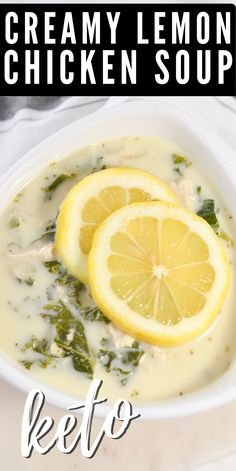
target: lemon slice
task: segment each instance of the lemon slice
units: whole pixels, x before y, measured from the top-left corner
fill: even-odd
[[[217,316],[224,301],[229,283],[229,264],[219,239],[206,221],[186,209],[168,203],[154,202],[152,203],[137,203],[122,208],[107,218],[96,232],[89,258],[89,277],[93,297],[99,308],[123,331],[142,341],[163,346],[173,346],[183,343],[205,331]]]
[[[141,201],[159,200],[163,200],[171,202],[176,202],[177,198],[168,185],[152,175],[141,170],[130,168],[110,168],[87,176],[72,188],[63,202],[60,208],[56,231],[55,245],[56,251],[69,271],[84,282],[88,282],[87,267],[87,260],[90,250],[94,233],[104,219],[116,210],[127,204]]]

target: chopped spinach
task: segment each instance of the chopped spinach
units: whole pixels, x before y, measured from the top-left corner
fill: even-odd
[[[48,365],[52,363],[55,359],[53,355],[47,355],[49,356],[44,356],[46,357],[42,360],[39,360],[39,366],[44,369],[47,368]]]
[[[87,320],[91,322],[97,321],[98,322],[105,322],[103,323],[108,324],[110,323],[110,321],[97,307],[81,306],[80,309],[80,313],[84,320]]]
[[[56,230],[56,220],[49,220],[46,225],[45,230],[45,232],[37,239],[32,241],[31,244],[32,244],[41,240],[47,241],[50,242],[54,242]]]
[[[73,178],[77,176],[77,173],[73,172],[75,173],[68,174],[64,173],[56,177],[51,184],[47,186],[42,188],[42,189],[47,195],[47,199],[51,199],[53,194],[58,187],[60,185],[65,182],[65,181]]]
[[[54,357],[49,355],[42,360],[41,359],[28,361],[26,360],[20,360],[19,363],[23,365],[26,369],[30,370],[33,364],[38,364],[41,368],[45,369],[50,364],[54,361]]]
[[[56,274],[60,273],[62,265],[61,264],[61,263],[55,260],[51,260],[53,261],[48,261],[44,262],[44,266],[47,268],[50,273],[54,273]]]
[[[174,154],[172,155],[173,163],[175,164],[179,164],[183,165],[187,168],[191,166],[192,164],[192,162],[185,157],[179,154]]]
[[[128,364],[132,366],[138,366],[141,358],[143,356],[144,352],[145,351],[141,350],[140,345],[138,342],[134,341],[131,347],[125,347],[122,352],[122,363],[128,365]]]
[[[183,173],[181,169],[180,170],[180,166],[177,166],[176,168],[175,166],[173,170],[181,176],[183,176]]]
[[[56,229],[56,220],[49,220],[45,228],[45,231],[41,238],[44,240],[53,241],[54,241]]]
[[[140,345],[138,342],[134,341],[131,347],[124,347],[117,350],[112,350],[100,349],[96,356],[99,361],[103,366],[107,372],[111,372],[120,378],[120,382],[125,385],[127,381],[129,376],[133,374],[136,367],[138,366],[142,356],[144,355],[144,350],[142,350]],[[125,368],[119,366],[121,365],[125,365]]]
[[[62,264],[56,260],[51,260],[53,261],[48,261],[43,263],[49,272],[57,276],[54,281],[59,285],[64,286],[71,303],[73,305],[77,308],[80,308],[80,303],[79,299],[81,291],[85,290],[85,286],[77,279],[72,275],[68,273],[68,272]]]
[[[215,211],[215,204],[213,199],[206,199],[202,201],[202,206],[200,209],[197,213],[199,216],[206,220],[216,233],[217,234],[218,234],[219,228],[219,224]]]
[[[43,356],[44,358],[40,358],[32,360],[21,360],[20,362],[26,369],[30,369],[31,368],[33,364],[38,364],[40,367],[45,368],[54,360],[53,356],[51,354],[50,349],[50,345],[49,341],[44,338],[40,340],[38,339],[34,336],[32,336],[29,341],[25,343],[25,345],[21,348],[22,352],[26,352],[26,351],[30,350]]]
[[[34,360],[24,360],[19,362],[27,369],[30,369],[33,363],[39,364],[42,368],[46,368],[50,364],[58,357],[71,357],[73,365],[76,371],[83,372],[91,379],[93,378],[94,359],[92,357],[88,345],[83,324],[77,317],[76,318],[61,300],[56,303],[45,305],[43,314],[41,312],[41,317],[49,322],[50,325],[55,329],[55,333],[51,342],[44,338],[40,340],[33,336],[30,339],[22,348],[23,352],[31,350],[42,355],[45,358]],[[144,353],[138,342],[133,342],[132,347],[124,347],[118,350],[112,350],[100,349],[96,355],[98,361],[102,364],[106,371],[118,376],[121,384],[125,385],[129,377],[133,374],[135,369],[139,364],[140,360]],[[53,351],[52,345],[56,345],[60,351],[60,355],[56,355]]]
[[[63,352],[64,356],[71,356],[74,368],[78,371],[86,373],[91,379],[93,376],[93,360],[90,353],[83,325],[81,321],[73,315],[69,309],[60,301],[53,305],[47,305],[43,308],[49,312],[40,314],[43,318],[48,320],[51,324],[55,325],[56,331],[56,335],[53,341]]]
[[[78,371],[87,374],[92,380],[93,376],[93,366],[94,362],[90,353],[85,333],[84,327],[81,321],[72,314],[70,310],[66,307],[62,301],[58,301],[57,303],[44,306],[44,310],[45,312],[41,313],[41,317],[49,322],[55,330],[55,334],[51,343],[46,339],[39,340],[34,336],[22,347],[22,351],[25,352],[31,350],[42,355],[44,358],[39,360],[35,360],[42,368],[46,368],[58,355],[53,353],[52,345],[56,345],[60,350],[60,357],[71,357],[74,368]],[[20,362],[28,369],[32,366],[33,361],[24,360]]]
[[[104,367],[107,372],[110,372],[112,368],[111,365],[113,360],[117,358],[117,354],[113,351],[110,350],[100,349],[96,356],[97,356],[97,358],[101,363]]]
[[[220,230],[219,234],[218,234],[220,238],[226,242],[227,242],[227,245],[230,246],[234,245],[234,243],[230,236],[223,230]]]
[[[129,376],[132,374],[133,374],[133,372],[124,370],[124,369],[117,367],[113,369],[113,371],[115,375],[120,377],[120,381],[122,385],[125,385],[127,383],[128,377]]]
[[[13,200],[14,203],[19,203],[20,199],[23,197],[25,190],[25,188],[18,193],[16,195]]]

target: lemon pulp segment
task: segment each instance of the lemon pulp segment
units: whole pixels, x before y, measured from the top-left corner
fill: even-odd
[[[89,273],[93,296],[97,304],[110,319],[126,332],[141,340],[166,346],[180,344],[206,330],[213,321],[220,309],[226,293],[229,281],[229,265],[220,242],[211,227],[201,218],[187,210],[170,204],[158,203],[140,203],[131,205],[121,209],[105,220],[96,233],[89,259]]]

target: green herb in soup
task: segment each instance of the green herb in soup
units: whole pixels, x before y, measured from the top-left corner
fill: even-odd
[[[30,336],[32,337],[26,342],[22,348],[21,347],[22,352],[27,352],[31,350],[33,352],[39,354],[37,358],[36,359],[28,360],[21,360],[20,362],[26,369],[30,369],[34,363],[42,368],[46,368],[49,364],[51,364],[53,360],[53,357],[50,352],[50,344],[48,340],[44,338],[40,340],[34,336]]]
[[[134,341],[130,347],[124,347],[118,350],[112,350],[100,349],[96,356],[103,366],[107,372],[119,377],[122,385],[125,385],[128,379],[128,377],[134,373],[136,367],[138,367],[140,361],[145,352],[142,350],[139,342]],[[116,365],[122,364],[122,367]]]
[[[198,210],[197,214],[207,221],[209,225],[213,228],[216,233],[218,234],[219,228],[219,224],[215,211],[215,203],[213,199],[205,199],[202,203],[202,207]]]
[[[192,165],[192,162],[181,154],[172,154],[172,160],[175,165],[176,166],[172,169],[181,177],[185,176],[184,175],[184,170]]]
[[[45,310],[49,311],[49,314],[42,314],[42,317],[46,318],[51,324],[55,325],[56,333],[53,342],[59,349],[61,352],[61,356],[71,356],[74,368],[77,371],[85,373],[91,378],[93,377],[93,361],[86,338],[84,326],[80,320],[73,316],[70,310],[59,300],[58,304],[45,306]]]
[[[177,154],[173,154],[172,159],[173,157],[173,163],[176,164],[181,164],[185,166],[187,168],[191,166],[192,164],[192,162],[185,157],[181,155]]]
[[[70,174],[65,174],[65,173],[58,176],[52,181],[52,183],[47,186],[43,187],[42,190],[47,194],[47,198],[50,199],[52,198],[53,194],[58,187],[60,185],[66,181],[67,180],[69,180],[77,176],[77,173],[74,172]]]
[[[49,220],[46,225],[45,227],[45,231],[41,234],[39,238],[33,241],[32,244],[41,240],[44,241],[46,241],[53,242],[55,238],[56,226],[56,220]]]
[[[18,277],[16,278],[19,283],[25,283],[29,286],[33,286],[35,281],[35,279],[31,276],[30,276],[26,278],[22,278]]]
[[[10,229],[15,229],[19,227],[21,223],[20,218],[16,216],[12,216],[9,221],[9,225]]]
[[[83,305],[80,298],[81,292],[85,291],[85,287],[83,283],[68,273],[68,271],[63,267],[61,263],[55,260],[44,262],[44,266],[48,269],[49,272],[57,276],[54,282],[65,287],[66,287],[66,293],[68,296],[70,303],[79,310],[80,315],[86,320],[92,321],[92,322],[96,321],[108,323],[110,322],[102,313],[96,306],[91,306]]]
[[[229,247],[233,245],[234,245],[234,243],[232,239],[225,231],[221,229],[218,234],[220,238],[226,242]]]
[[[51,343],[48,339],[39,340],[35,337],[33,337],[24,345],[22,349],[24,352],[30,349],[37,353],[41,354],[45,359],[39,361],[40,366],[45,367],[49,365],[54,358],[59,359],[57,358],[71,357],[73,365],[76,371],[85,373],[89,378],[93,378],[93,366],[94,362],[89,349],[83,324],[79,319],[72,315],[71,311],[64,305],[62,301],[59,301],[55,304],[49,304],[44,306],[44,312],[40,314],[42,318],[48,322],[52,327],[54,331]],[[34,363],[31,361],[26,360],[26,364],[30,361],[31,365]]]
[[[196,193],[199,195],[201,195],[202,190],[201,186],[197,186],[196,189]]]

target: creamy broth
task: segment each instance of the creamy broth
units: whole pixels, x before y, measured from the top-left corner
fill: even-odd
[[[43,356],[29,349],[23,349],[33,334],[37,339],[47,339],[48,343],[52,343],[53,335],[53,327],[40,314],[45,311],[44,306],[60,300],[68,306],[74,315],[80,317],[79,310],[71,305],[65,287],[55,282],[56,275],[49,272],[44,263],[56,258],[53,252],[53,242],[48,234],[42,239],[42,234],[51,230],[51,222],[55,220],[61,202],[71,187],[87,174],[105,167],[132,167],[144,169],[168,182],[181,198],[183,205],[197,212],[205,198],[214,198],[217,217],[221,228],[227,236],[223,243],[231,264],[232,271],[231,286],[222,310],[213,326],[202,337],[179,347],[165,348],[155,347],[141,343],[140,347],[144,352],[139,363],[123,383],[115,371],[107,372],[103,363],[97,360],[94,367],[94,376],[103,379],[103,394],[111,400],[121,396],[140,402],[174,397],[191,392],[205,386],[223,374],[229,367],[235,356],[236,344],[235,340],[236,318],[234,311],[235,251],[233,244],[234,232],[233,221],[224,204],[214,188],[196,168],[194,162],[190,165],[191,156],[186,156],[186,162],[176,163],[173,154],[185,155],[175,146],[155,138],[127,137],[109,141],[93,146],[88,146],[59,162],[53,162],[28,184],[9,204],[0,218],[1,244],[0,250],[1,258],[0,271],[1,283],[0,306],[0,347],[3,353],[17,364],[28,375],[44,383],[75,396],[84,397],[91,381],[85,374],[75,370],[70,356],[61,359],[53,344],[50,351],[59,358],[45,367],[36,360]],[[91,355],[95,358],[98,351],[104,348],[104,343],[112,343],[113,347],[118,349],[131,346],[134,339],[130,338],[110,324],[96,321],[92,322],[81,318],[85,328],[85,332]],[[84,289],[81,293],[80,303],[93,305],[88,293]],[[34,361],[28,370],[24,367],[21,361]],[[63,181],[55,180],[62,175],[68,175]],[[56,181],[59,185],[52,185],[51,191],[44,190]]]

